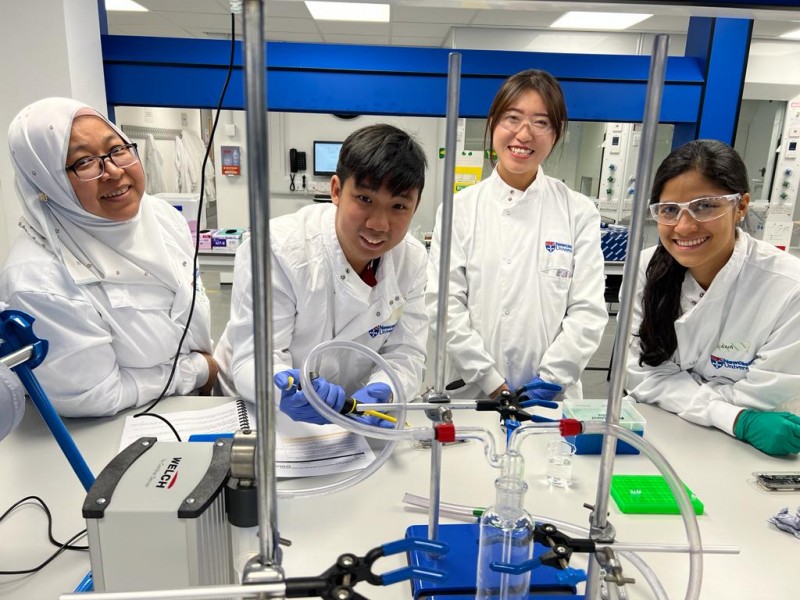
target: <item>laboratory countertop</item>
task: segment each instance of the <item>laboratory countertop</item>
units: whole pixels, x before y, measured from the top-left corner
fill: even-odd
[[[704,545],[740,546],[741,555],[705,555],[702,599],[796,598],[800,585],[797,563],[800,540],[767,524],[767,519],[785,505],[793,509],[800,504],[800,493],[779,494],[762,491],[752,480],[752,471],[800,471],[800,457],[771,458],[721,432],[696,426],[652,406],[637,406],[647,420],[645,437],[662,451],[684,481],[705,504],[705,514],[698,517]],[[402,537],[407,526],[427,523],[427,515],[407,509],[401,501],[405,492],[429,496],[429,450],[402,441],[389,461],[368,480],[344,491],[320,497],[279,499],[278,508],[279,531],[294,544],[284,550],[283,566],[288,577],[315,575],[332,565],[340,553],[349,552],[362,555],[372,547]],[[26,495],[40,495],[53,511],[55,539],[64,540],[85,527],[81,513],[84,491],[34,408],[29,405],[21,426],[0,444],[0,512]],[[550,436],[529,436],[522,445],[529,488],[524,506],[532,513],[587,526],[589,512],[581,505],[595,502],[599,456],[577,455],[573,467],[573,485],[566,489],[550,488],[544,480],[544,447]],[[493,480],[498,474],[486,464],[483,448],[476,441],[443,447],[442,501],[478,506],[492,505],[494,495]],[[28,505],[12,513],[0,527],[0,571],[38,565],[54,549],[46,543],[45,515]],[[66,552],[35,576],[0,576],[0,598],[47,600],[72,591],[90,567],[86,552]],[[116,453],[125,414],[105,419],[68,419],[66,423],[95,476]],[[616,527],[618,541],[683,544],[686,536],[680,517],[671,515],[624,515],[611,500],[609,521]],[[671,598],[683,598],[688,576],[688,554],[641,554],[653,567]],[[615,462],[615,473],[650,474],[658,472],[643,456],[619,455]],[[204,408],[221,403],[223,398],[167,398],[157,412]],[[382,589],[361,583],[357,590],[369,598],[401,599],[411,597],[406,582]],[[455,410],[455,424],[482,425],[497,431],[494,416]],[[628,586],[630,599],[654,598],[639,573],[627,565],[625,575],[637,577],[637,585]],[[375,564],[380,573],[403,565],[401,557],[388,557]],[[414,412],[408,419],[419,426],[426,422],[424,415]],[[571,566],[585,567],[585,558],[575,554]],[[441,523],[458,522],[442,517]]]

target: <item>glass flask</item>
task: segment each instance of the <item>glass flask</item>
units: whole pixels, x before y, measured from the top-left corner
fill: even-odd
[[[497,572],[491,568],[491,563],[519,564],[532,558],[534,545],[534,521],[523,508],[524,496],[528,486],[522,478],[503,475],[495,481],[496,501],[495,505],[485,511],[480,520],[480,524],[476,598],[488,600],[507,599],[527,599],[529,594],[530,571],[517,575]]]

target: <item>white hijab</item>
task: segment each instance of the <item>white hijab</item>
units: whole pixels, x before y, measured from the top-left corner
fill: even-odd
[[[77,285],[105,281],[123,284],[162,285],[182,295],[186,286],[180,286],[181,265],[163,243],[160,224],[154,204],[160,200],[143,196],[137,215],[126,221],[114,221],[91,214],[82,207],[69,180],[65,167],[73,120],[77,116],[90,115],[106,122],[127,144],[131,141],[117,127],[89,106],[74,100],[63,98],[47,98],[33,103],[21,110],[11,123],[8,135],[10,152],[16,173],[16,186],[24,217],[20,224],[35,241],[50,248],[62,261]]]

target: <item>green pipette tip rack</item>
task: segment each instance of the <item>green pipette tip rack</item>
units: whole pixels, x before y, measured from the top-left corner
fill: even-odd
[[[657,475],[612,475],[611,488],[611,494],[621,512],[628,514],[680,514],[678,505],[664,477]],[[685,489],[696,514],[703,514],[704,506],[697,496],[684,484]]]

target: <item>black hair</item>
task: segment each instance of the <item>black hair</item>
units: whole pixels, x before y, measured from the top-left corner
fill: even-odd
[[[686,269],[671,256],[660,242],[647,267],[642,305],[643,315],[638,334],[641,348],[639,363],[655,367],[671,359],[677,347],[677,339],[674,324],[680,315],[680,297]],[[747,169],[739,154],[730,146],[717,140],[692,140],[672,151],[659,166],[654,178],[650,203],[658,203],[666,183],[687,172],[696,171],[704,178],[731,193],[749,193]]]
[[[351,176],[356,185],[378,190],[384,187],[395,197],[416,190],[418,194],[417,201],[419,201],[424,186],[427,161],[421,146],[414,138],[404,131],[388,124],[376,124],[359,129],[348,136],[345,140],[340,151],[336,171],[341,186]]]
[[[553,127],[554,138],[553,147],[557,145],[567,128],[567,111],[566,104],[562,89],[557,80],[548,72],[536,69],[529,69],[515,74],[508,78],[499,89],[494,98],[489,110],[484,136],[484,144],[487,150],[492,150],[491,146],[494,131],[503,115],[516,100],[523,94],[529,91],[536,91],[542,98],[547,110],[548,117]],[[494,164],[493,153],[489,152],[490,162]]]

